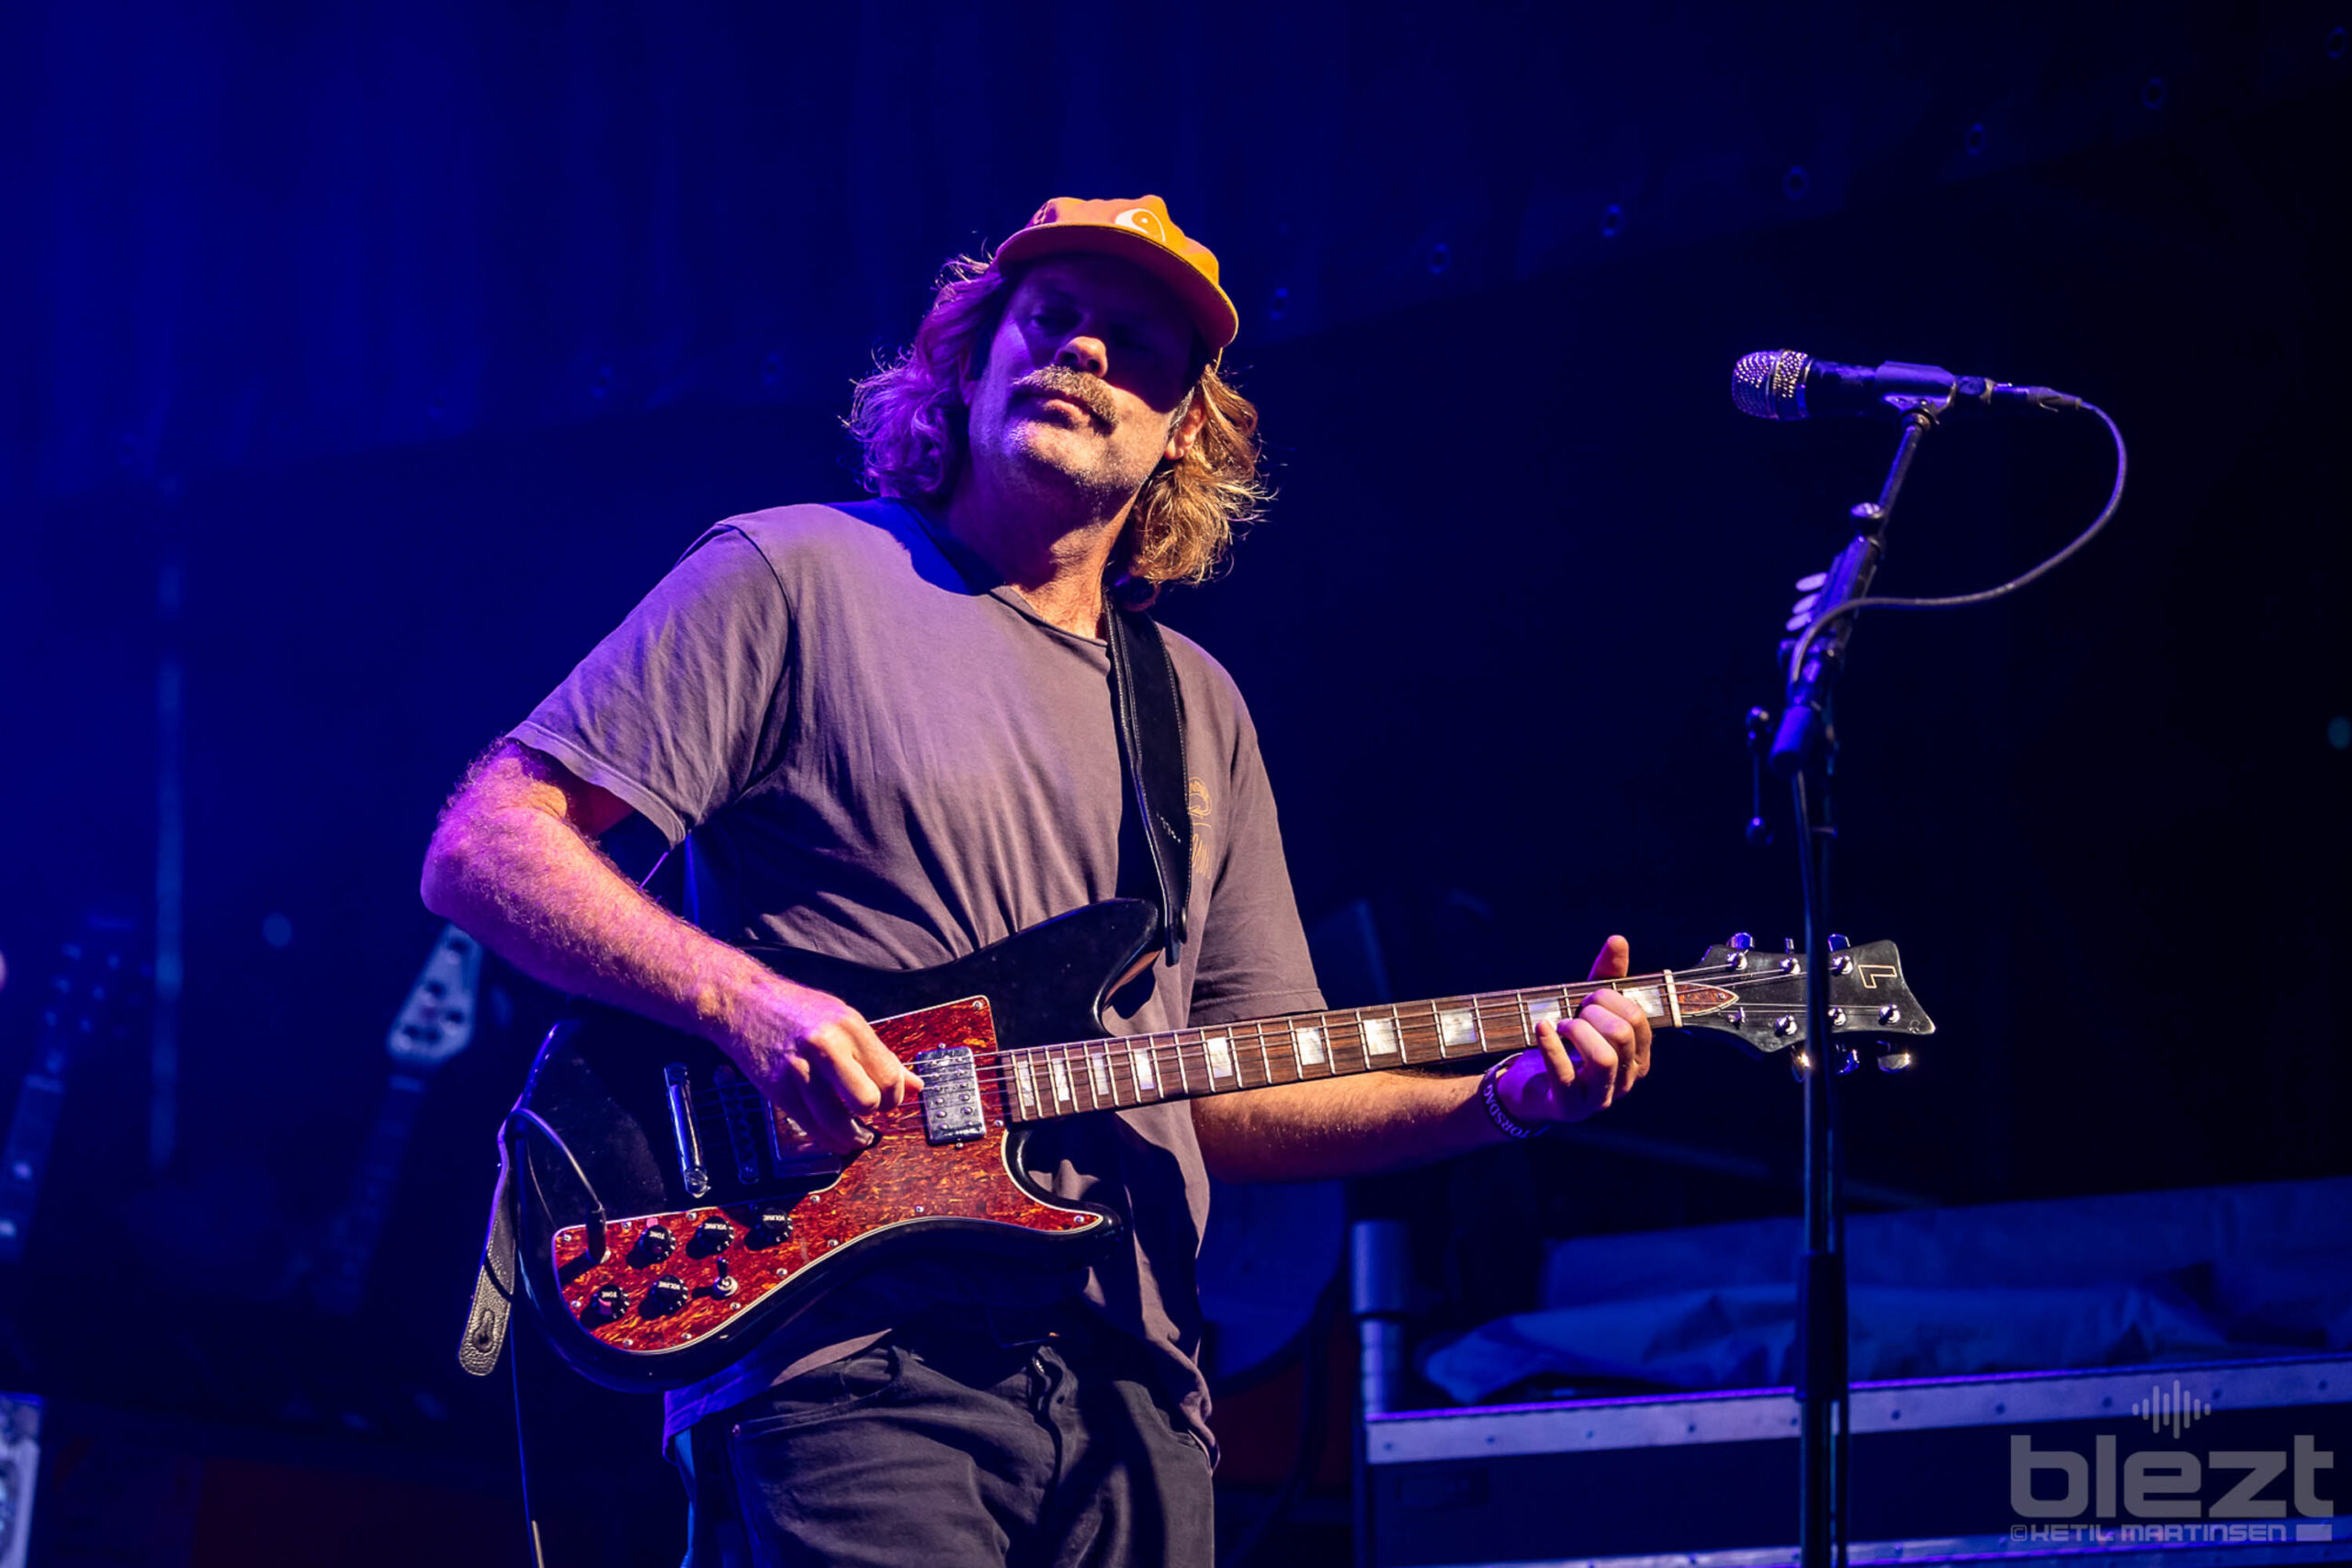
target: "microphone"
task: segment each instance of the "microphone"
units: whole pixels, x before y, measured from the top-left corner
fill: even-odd
[[[1905,415],[1924,405],[1934,412],[1971,405],[1984,409],[2080,407],[2078,399],[2046,387],[2012,385],[1980,377],[1957,377],[1939,367],[1886,361],[1874,368],[1818,360],[1797,351],[1754,352],[1740,358],[1732,374],[1732,400],[1741,412],[1767,420],[1793,421],[1821,415]]]

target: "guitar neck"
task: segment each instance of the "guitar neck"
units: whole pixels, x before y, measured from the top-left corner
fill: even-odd
[[[328,1228],[323,1270],[313,1292],[321,1307],[331,1313],[345,1316],[357,1310],[413,1132],[426,1084],[422,1073],[396,1066],[390,1076],[351,1198]]]
[[[1429,1001],[1346,1009],[1002,1052],[996,1059],[1007,1122],[1024,1122],[1389,1069],[1494,1056],[1533,1046],[1539,1022],[1572,1016],[1587,998],[1605,989],[1625,994],[1663,1027],[1680,1027],[1686,1017],[1716,1011],[1738,1000],[1734,992],[1663,971],[1656,975],[1523,990],[1507,990]]]

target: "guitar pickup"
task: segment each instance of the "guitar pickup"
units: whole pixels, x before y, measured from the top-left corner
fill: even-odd
[[[973,1141],[987,1135],[987,1118],[981,1101],[975,1052],[968,1046],[939,1047],[918,1053],[911,1063],[925,1085],[921,1095],[927,1141],[934,1145]]]

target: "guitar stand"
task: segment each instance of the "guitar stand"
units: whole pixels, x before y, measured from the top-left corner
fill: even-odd
[[[1830,806],[1837,743],[1830,710],[1852,625],[1849,613],[1819,627],[1802,667],[1790,673],[1785,705],[1767,752],[1763,744],[1770,716],[1752,709],[1747,720],[1750,746],[1790,786],[1802,881],[1805,1011],[1804,1050],[1793,1059],[1804,1090],[1804,1245],[1798,1258],[1794,1393],[1799,1407],[1799,1562],[1802,1568],[1846,1568],[1849,1529],[1849,1313],[1845,1260],[1843,1145],[1838,1131],[1839,1081],[1859,1058],[1836,1042],[1830,1002],[1831,952],[1845,942],[1830,934],[1828,878],[1836,829]],[[1884,551],[1884,532],[1918,446],[1949,400],[1892,396],[1885,400],[1903,416],[1903,432],[1878,499],[1850,509],[1863,527],[1817,582],[1790,628],[1801,635],[1820,615],[1866,594]],[[1748,840],[1757,843],[1763,835],[1760,769]],[[1784,665],[1795,645],[1782,645]]]

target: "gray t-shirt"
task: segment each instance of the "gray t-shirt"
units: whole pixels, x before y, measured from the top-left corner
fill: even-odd
[[[623,800],[686,850],[689,916],[727,941],[772,941],[887,969],[933,966],[1117,891],[1123,784],[1103,643],[1056,628],[937,526],[902,502],[784,507],[731,519],[706,533],[648,596],[512,734]],[[1194,857],[1187,944],[1174,970],[1162,960],[1134,1017],[1107,1021],[1124,1033],[1321,1008],[1288,879],[1272,801],[1248,711],[1227,671],[1188,638],[1167,633],[1184,708]],[[1034,1175],[1058,1196],[1105,1199],[1133,1216],[1131,1238],[1083,1278],[1085,1303],[1159,1353],[1169,1393],[1206,1437],[1207,1393],[1195,1364],[1201,1329],[1193,1270],[1208,1192],[1188,1106],[1178,1102],[1077,1119],[1032,1140]],[[930,1300],[1018,1300],[1038,1284],[945,1268],[903,1269],[840,1292],[716,1378],[670,1395],[664,1437],[797,1372],[871,1342]]]

